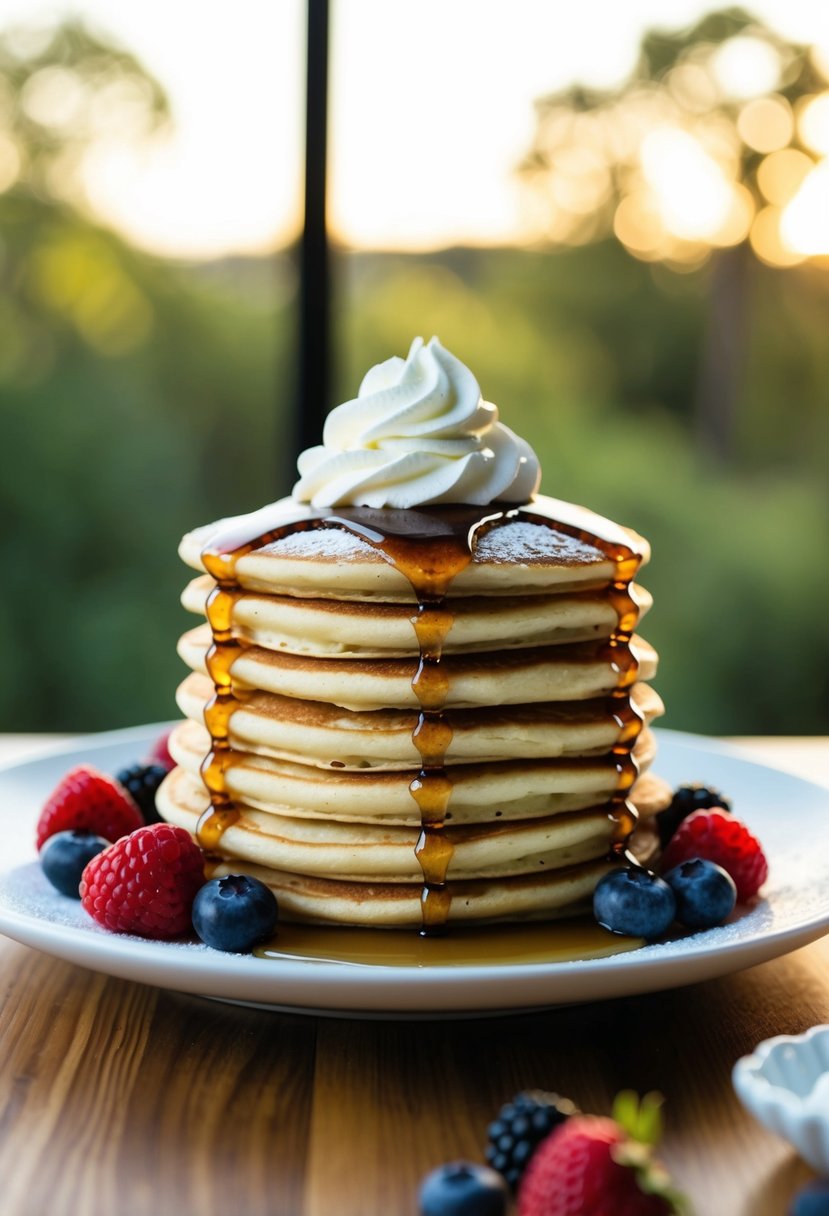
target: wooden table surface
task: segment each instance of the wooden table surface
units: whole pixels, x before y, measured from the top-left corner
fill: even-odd
[[[606,1114],[618,1089],[660,1090],[666,1097],[666,1132],[661,1157],[693,1201],[696,1216],[784,1216],[792,1193],[812,1174],[787,1145],[755,1124],[734,1098],[729,1075],[734,1061],[769,1035],[798,1032],[829,1019],[829,938],[782,958],[733,976],[672,991],[515,1017],[437,1022],[376,1022],[287,1015],[225,1005],[99,975],[0,938],[0,1214],[7,1216],[415,1216],[418,1180],[434,1165],[459,1157],[482,1161],[486,1125],[503,1102],[523,1088],[541,1087],[570,1096],[585,1110]],[[829,740],[741,740],[751,756],[829,785]],[[31,754],[44,745],[43,737],[0,738],[0,762]]]

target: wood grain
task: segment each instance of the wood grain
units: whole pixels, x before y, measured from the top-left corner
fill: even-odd
[[[606,1112],[618,1088],[658,1089],[666,1096],[667,1132],[661,1155],[702,1216],[777,1216],[809,1173],[783,1142],[762,1131],[738,1105],[729,1083],[732,1063],[760,1039],[829,1020],[829,946],[824,942],[745,973],[681,990],[518,1017],[440,1022],[366,1022],[294,1017],[222,1005],[99,976],[5,942],[0,947],[3,1001],[0,1011],[0,1169],[3,1216],[181,1216],[226,1216],[237,1211],[265,1216],[415,1216],[417,1181],[433,1166],[457,1156],[480,1160],[488,1122],[502,1102],[522,1088],[538,1086],[566,1093],[586,1110]]]

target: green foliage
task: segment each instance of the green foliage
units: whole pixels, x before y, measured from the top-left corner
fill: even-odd
[[[191,526],[278,496],[286,487],[285,453],[277,439],[283,402],[274,392],[274,369],[289,367],[287,306],[256,286],[268,269],[255,267],[243,309],[221,283],[140,255],[67,212],[11,198],[0,210],[0,229],[14,233],[14,257],[8,257],[0,307],[11,320],[0,365],[0,424],[4,440],[0,504],[5,525],[0,541],[4,594],[0,599],[0,627],[6,640],[6,678],[0,688],[0,717],[4,729],[100,729],[175,715],[172,693],[181,675],[174,644],[187,619],[176,604],[185,574],[176,556],[178,539]],[[104,294],[100,314],[82,301]],[[130,329],[132,311],[141,323]]]

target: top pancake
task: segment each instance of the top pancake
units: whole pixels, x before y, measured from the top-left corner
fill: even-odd
[[[382,549],[341,526],[305,526],[237,558],[235,576],[243,589],[303,597],[414,602],[417,598],[410,580],[383,554]],[[556,529],[554,522],[538,514],[495,522],[477,535],[470,563],[456,574],[449,587],[449,596],[518,595],[605,586],[615,575],[614,562],[596,545]],[[635,533],[581,508],[540,497],[526,508],[577,522],[588,533],[631,548],[646,562],[650,552],[646,542]],[[183,538],[179,551],[183,560],[196,570],[203,571],[202,550],[218,539],[233,537],[236,548],[246,539],[266,533],[269,520],[263,513],[258,525],[253,516],[246,531],[243,521],[225,521],[192,531]],[[295,516],[302,518],[302,508],[288,501],[274,505],[274,518]],[[420,512],[428,529],[429,513]]]

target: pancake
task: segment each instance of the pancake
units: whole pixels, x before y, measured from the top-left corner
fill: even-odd
[[[324,767],[352,769],[393,769],[418,767],[422,761],[413,739],[419,715],[396,710],[352,711],[333,705],[254,691],[241,702],[230,722],[231,745],[240,751]],[[447,710],[444,716],[452,735],[445,753],[445,764],[493,760],[543,758],[597,754],[617,744],[623,732],[611,697],[579,702]],[[176,701],[184,716],[201,723],[205,706],[214,693],[213,683],[205,676],[192,672],[178,688]],[[657,693],[641,681],[632,690],[632,704],[648,723],[665,710]],[[205,732],[200,744],[206,752],[210,743]]]
[[[422,922],[422,884],[364,883],[287,873],[235,859],[214,866],[213,876],[244,873],[259,879],[275,893],[283,919],[297,923],[419,930]],[[550,920],[586,912],[590,906],[593,890],[603,875],[620,863],[608,858],[551,872],[492,880],[469,880],[453,884],[453,894],[446,922],[449,927],[470,923],[487,924],[509,921]]]
[[[236,634],[265,649],[302,656],[367,658],[405,656],[417,648],[416,617],[410,605],[326,599],[299,599],[286,595],[247,593],[235,601],[231,617]],[[495,602],[483,597],[452,600],[452,622],[442,646],[442,653],[486,652],[507,647],[528,647],[609,637],[617,623],[617,615],[604,592],[588,591],[555,596],[501,597]],[[206,575],[191,581],[182,595],[182,605],[189,611],[204,616],[206,598],[216,583]],[[651,606],[652,599],[645,589],[634,585],[632,591],[642,617]]]
[[[301,817],[326,817],[346,822],[420,825],[420,813],[409,788],[418,770],[388,771],[334,771],[238,752],[226,772],[227,787],[232,797],[254,808]],[[516,820],[582,809],[610,799],[618,787],[618,775],[615,757],[604,754],[588,758],[459,765],[450,769],[452,786],[445,821],[455,825]],[[169,741],[170,752],[177,764],[197,777],[205,754],[205,733],[198,723],[186,722],[174,729]],[[632,753],[641,773],[646,774],[656,752],[653,734],[645,729],[639,737]]]
[[[423,876],[415,853],[421,826],[397,826],[386,824],[345,823],[329,818],[299,818],[261,811],[239,804],[240,819],[225,830],[221,847],[236,856],[277,869],[318,876],[340,877],[355,881],[417,882]],[[535,873],[541,867],[556,869],[605,856],[613,843],[613,825],[605,805],[580,811],[527,821],[448,828],[447,837],[453,849],[446,880]],[[179,768],[166,782],[159,801],[166,819],[195,832],[198,818],[207,805],[204,787],[198,778]]]
[[[442,659],[440,673],[446,687],[442,705],[446,708],[582,700],[615,690],[619,676],[612,652],[601,642],[500,651],[481,655],[448,655]],[[413,682],[420,661],[416,655],[408,659],[320,659],[273,652],[258,646],[244,647],[230,668],[234,681],[244,689],[250,688],[305,700],[320,701],[359,711],[391,707],[420,709],[420,702]],[[179,644],[179,655],[192,670],[206,672],[205,656],[212,640],[208,626],[200,626],[183,634]],[[641,679],[651,679],[656,672],[657,654],[649,644],[636,635],[630,649],[638,662]]]
[[[452,578],[451,596],[512,596],[605,586],[614,578],[615,565],[597,545],[552,528],[542,514],[535,523],[532,510],[547,510],[552,517],[637,551],[644,565],[651,554],[647,542],[636,533],[579,507],[550,498],[537,499],[525,509],[526,516],[480,532],[469,564]],[[417,603],[417,595],[409,579],[372,544],[342,527],[330,526],[294,530],[239,557],[234,570],[240,586],[245,590],[303,597]],[[287,499],[280,514],[281,502],[251,517],[226,520],[191,531],[183,538],[178,552],[185,563],[201,573],[204,569],[201,557],[204,547],[219,536],[227,546],[233,538],[259,534],[294,519],[314,521],[314,513]],[[435,516],[427,510],[406,511],[406,533],[428,539],[435,529]],[[396,513],[363,511],[369,527],[374,516],[381,525]]]

